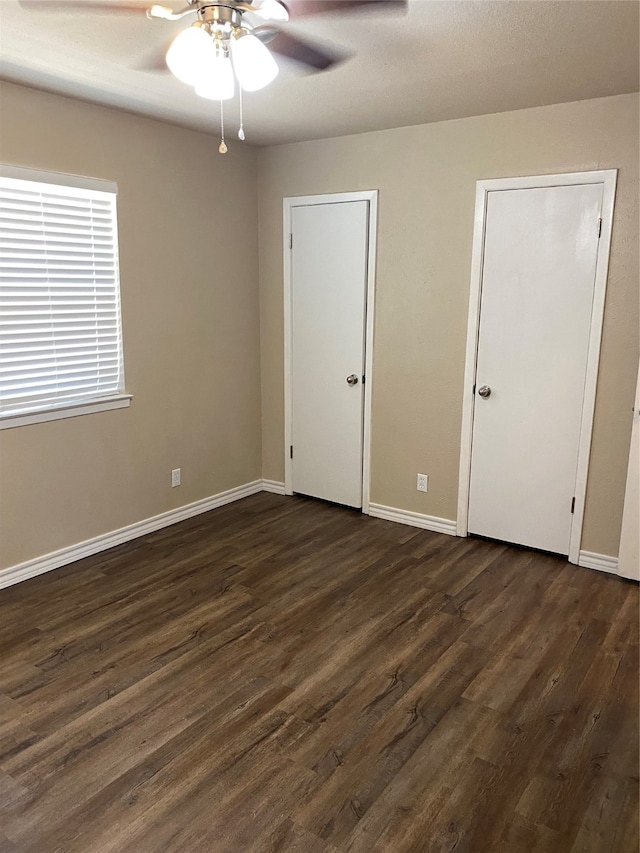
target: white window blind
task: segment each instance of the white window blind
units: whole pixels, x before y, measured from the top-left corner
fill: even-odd
[[[6,166],[0,175],[0,418],[41,411],[104,399],[124,392],[115,193],[78,185],[80,179],[72,179],[76,185],[68,187],[57,182],[65,176],[51,176],[55,182],[6,177]]]

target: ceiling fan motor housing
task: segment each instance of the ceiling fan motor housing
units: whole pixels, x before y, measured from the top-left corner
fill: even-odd
[[[242,11],[234,7],[216,4],[212,4],[199,7],[198,12],[199,18],[203,23],[231,30],[242,26]]]

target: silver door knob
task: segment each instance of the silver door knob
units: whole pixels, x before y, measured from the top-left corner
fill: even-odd
[[[355,374],[350,374],[352,375],[348,376],[346,380],[348,385],[353,386],[357,385],[359,380],[357,375]]]
[[[491,394],[491,390],[490,386],[484,385],[478,389],[478,393],[481,398],[487,399]]]

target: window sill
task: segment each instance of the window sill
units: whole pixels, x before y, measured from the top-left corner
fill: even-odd
[[[133,395],[122,394],[107,398],[89,400],[83,403],[77,403],[34,412],[12,415],[0,416],[0,430],[55,420],[69,418],[99,412],[128,407]]]

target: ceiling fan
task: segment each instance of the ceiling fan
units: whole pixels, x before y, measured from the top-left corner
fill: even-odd
[[[187,6],[177,10],[166,5],[154,4],[149,7],[127,0],[17,0],[23,8],[53,11],[76,11],[100,13],[142,13],[150,19],[176,21],[194,14],[197,19],[174,38],[167,51],[152,64],[155,70],[169,69],[179,80],[193,87],[199,96],[220,101],[222,140],[219,153],[225,153],[223,102],[234,96],[237,78],[241,113],[239,139],[245,138],[242,120],[242,91],[256,91],[269,84],[279,72],[273,53],[289,58],[313,71],[327,70],[346,57],[343,53],[316,46],[280,28],[289,21],[324,13],[349,12],[359,9],[377,10],[389,7],[401,10],[406,8],[407,0],[275,0],[186,0]]]

